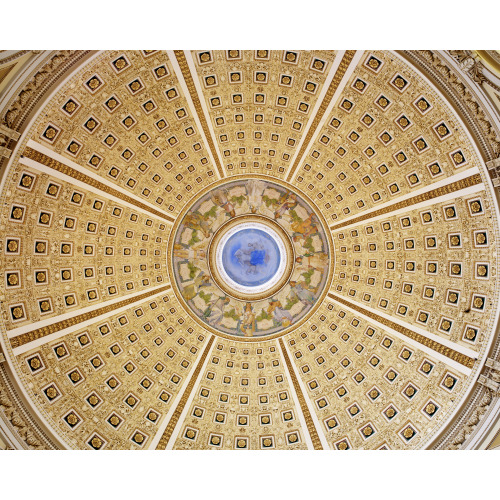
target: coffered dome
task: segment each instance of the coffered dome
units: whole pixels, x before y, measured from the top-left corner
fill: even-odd
[[[500,148],[498,136],[500,81],[494,71],[495,56],[467,51],[307,51],[277,50],[177,51],[0,51],[0,134],[1,172],[0,213],[1,305],[0,437],[6,447],[50,449],[445,449],[496,446],[500,370],[498,347],[499,282],[498,269],[499,220],[497,194]]]

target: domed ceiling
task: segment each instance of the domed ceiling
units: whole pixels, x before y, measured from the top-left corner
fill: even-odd
[[[35,448],[109,449],[376,449],[456,448],[463,445],[486,413],[493,422],[500,371],[495,371],[499,301],[498,254],[498,204],[491,179],[500,149],[495,129],[499,116],[460,79],[467,75],[460,53],[368,51],[66,51],[41,53],[5,99],[1,133],[10,149],[2,166],[0,229],[1,289],[2,409],[6,437],[21,431],[20,446]]]

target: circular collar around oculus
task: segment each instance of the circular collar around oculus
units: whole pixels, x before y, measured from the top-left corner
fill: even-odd
[[[292,242],[283,228],[274,221],[266,217],[254,215],[242,215],[227,222],[215,233],[209,246],[208,259],[210,274],[215,283],[227,294],[240,300],[251,301],[261,300],[271,296],[276,293],[285,285],[293,270],[294,262],[294,251]]]

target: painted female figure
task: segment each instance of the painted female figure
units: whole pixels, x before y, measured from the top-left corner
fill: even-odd
[[[253,336],[256,329],[256,318],[254,313],[252,307],[251,303],[246,303],[243,313],[243,317],[240,324],[240,329],[244,336],[249,337]]]

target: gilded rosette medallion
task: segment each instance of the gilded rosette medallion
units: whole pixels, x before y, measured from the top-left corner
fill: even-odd
[[[257,177],[252,177],[219,184],[200,197],[180,218],[170,243],[174,257],[169,268],[176,293],[196,320],[217,333],[247,338],[281,334],[303,322],[315,309],[316,305],[327,289],[331,274],[331,245],[321,216],[307,197],[289,186]]]

